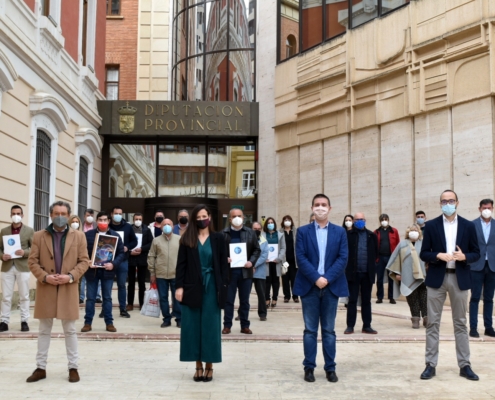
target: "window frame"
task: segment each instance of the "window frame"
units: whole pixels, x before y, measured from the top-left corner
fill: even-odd
[[[34,212],[33,227],[36,231],[44,229],[47,227],[50,220],[49,212],[50,202],[51,180],[52,148],[53,143],[51,137],[44,130],[37,130],[36,144],[35,173],[34,198]],[[42,161],[38,158],[42,151],[44,155]],[[41,187],[37,187],[41,180]],[[42,176],[38,176],[39,172],[41,172]]]
[[[120,92],[120,65],[116,64],[109,64],[105,65],[105,96],[109,101],[108,96],[108,84],[117,84],[117,99],[110,99],[113,100],[119,100]],[[109,81],[108,78],[108,71],[113,69],[118,71],[118,80],[116,81]]]
[[[89,190],[90,162],[85,158],[80,156],[79,165],[79,169],[78,192],[78,211],[77,215],[82,219],[85,211],[88,207]],[[85,177],[85,180],[81,179]]]
[[[242,186],[241,190],[243,191],[254,190],[256,186],[256,171],[254,170],[243,170],[242,175]],[[252,188],[246,187],[248,188],[245,188],[244,183],[246,180],[248,183],[252,181],[253,184]],[[248,176],[247,181],[245,178],[246,174]]]
[[[116,0],[118,3],[118,14],[113,14],[112,12],[112,8],[113,0],[107,0],[106,15],[107,16],[112,17],[121,16],[122,4],[121,0]]]

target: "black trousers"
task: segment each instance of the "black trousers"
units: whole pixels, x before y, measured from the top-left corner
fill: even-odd
[[[266,283],[265,279],[253,278],[253,285],[255,289],[257,295],[258,301],[258,315],[260,318],[265,317],[267,316],[266,295],[265,296]]]
[[[361,295],[361,315],[363,324],[363,328],[371,327],[372,316],[371,309],[371,296],[373,284],[370,281],[369,274],[367,273],[356,273],[354,281],[348,281],[349,295],[349,301],[347,305],[347,327],[354,328],[357,317],[357,301],[360,293]]]
[[[277,274],[276,263],[269,262],[269,273],[266,278],[266,301],[272,300],[277,301],[279,291],[280,287],[280,278]],[[271,289],[273,289],[272,297],[270,298]]]
[[[146,288],[145,283],[146,275],[148,270],[147,265],[143,266],[134,267],[128,266],[128,298],[127,305],[134,305],[135,292],[136,276],[136,268],[137,270],[137,275],[139,294],[138,292],[139,304],[142,308],[144,301],[144,296]]]
[[[291,261],[293,262],[289,262],[289,267],[287,273],[284,275],[282,275],[282,283],[283,287],[284,299],[289,300],[291,297],[291,292],[292,294],[292,298],[297,300],[297,296],[293,295],[293,290],[295,279],[297,273],[297,269],[295,265],[295,261]]]

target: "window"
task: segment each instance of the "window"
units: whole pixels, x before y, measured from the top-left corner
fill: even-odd
[[[48,17],[50,13],[50,0],[41,0],[40,5],[41,10],[40,11],[42,16]]]
[[[119,66],[106,66],[106,83],[105,81],[106,88],[106,96],[107,100],[119,100]]]
[[[120,15],[121,1],[119,0],[107,0],[107,15]]]
[[[83,10],[82,31],[82,49],[83,65],[86,66],[87,60],[87,39],[88,17],[88,0],[83,0]]]
[[[88,189],[89,167],[88,163],[85,158],[80,157],[79,175],[79,179],[78,202],[78,214],[80,218],[84,218],[84,213],[88,206]]]
[[[289,58],[293,56],[297,53],[296,48],[297,47],[296,40],[294,35],[289,35],[286,40],[286,58]]]
[[[243,171],[242,180],[242,189],[243,191],[247,191],[254,190],[255,186],[255,171]]]
[[[36,154],[35,190],[34,213],[34,230],[36,231],[41,230],[47,227],[49,223],[50,182],[51,152],[51,140],[45,132],[39,130],[37,131]]]
[[[255,145],[246,145],[245,147],[244,145],[244,150],[247,151],[254,151],[255,149]]]

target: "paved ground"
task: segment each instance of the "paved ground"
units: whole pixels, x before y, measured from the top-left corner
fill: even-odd
[[[63,338],[57,338],[62,332],[60,322],[55,324],[46,380],[30,384],[24,382],[35,367],[37,320],[30,321],[31,333],[20,334],[18,311],[14,311],[9,332],[0,334],[0,391],[2,399],[33,398],[110,399],[148,399],[162,397],[173,399],[352,399],[359,398],[410,399],[434,397],[438,399],[476,399],[495,398],[493,379],[495,375],[495,340],[482,337],[471,342],[473,368],[480,377],[480,382],[471,382],[459,377],[455,357],[450,309],[446,306],[441,331],[440,361],[436,377],[430,381],[420,381],[419,376],[424,367],[424,329],[414,330],[410,328],[409,311],[406,303],[373,305],[373,327],[379,331],[379,335],[342,335],[345,325],[345,308],[339,309],[337,321],[337,371],[340,381],[334,385],[325,380],[321,352],[318,356],[317,382],[310,384],[303,381],[302,362],[302,332],[303,328],[300,305],[292,303],[282,304],[269,313],[268,321],[262,322],[251,312],[253,335],[240,335],[236,326],[232,334],[223,336],[223,363],[215,365],[214,381],[209,383],[193,383],[194,364],[179,362],[179,328],[159,328],[161,320],[140,316],[138,311],[131,312],[131,319],[116,317],[117,334],[106,334],[102,318],[95,319],[92,333],[79,335],[81,383],[73,384],[67,382],[66,359]],[[83,308],[77,327],[82,327]]]

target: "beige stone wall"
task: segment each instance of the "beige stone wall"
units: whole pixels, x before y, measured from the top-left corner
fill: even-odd
[[[395,12],[350,31],[340,37],[277,66],[275,77],[275,151],[277,155],[277,219],[291,209],[299,223],[306,223],[311,196],[322,189],[332,200],[332,221],[341,225],[344,214],[365,211],[370,229],[378,227],[378,214],[389,213],[392,226],[398,227],[402,236],[406,226],[413,222],[415,211],[422,208],[430,219],[440,214],[438,199],[443,189],[452,188],[458,192],[460,199],[460,215],[474,219],[478,214],[478,204],[481,199],[494,196],[494,158],[495,30],[495,2],[483,0],[418,0]],[[292,205],[286,200],[287,192],[295,189],[284,179],[290,172],[292,185],[299,185],[299,197],[292,195]],[[268,198],[261,190],[259,195],[261,215]],[[260,143],[270,142],[269,132],[260,131]],[[271,178],[261,175],[260,187]],[[298,161],[289,165],[288,158]]]

